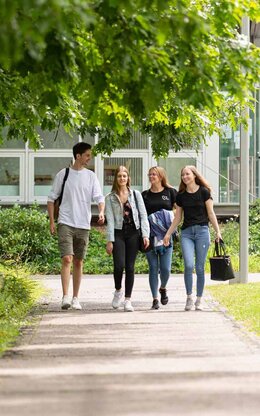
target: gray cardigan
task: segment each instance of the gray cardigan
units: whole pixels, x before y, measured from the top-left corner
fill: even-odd
[[[105,212],[107,223],[107,241],[115,242],[114,229],[122,230],[123,226],[123,206],[118,196],[115,192],[111,192],[106,196],[105,201]],[[135,194],[137,199],[141,222],[141,231],[143,238],[145,237],[149,238],[150,230],[149,223],[146,210],[141,193],[135,189]],[[140,223],[137,209],[134,196],[133,190],[130,189],[129,192],[128,200],[132,208],[133,218],[136,229],[140,229]]]

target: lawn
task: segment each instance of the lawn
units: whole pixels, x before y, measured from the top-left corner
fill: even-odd
[[[207,289],[215,300],[216,300],[227,309],[228,313],[245,326],[248,330],[253,332],[260,336],[260,282],[258,283],[237,284],[227,285],[208,286]]]

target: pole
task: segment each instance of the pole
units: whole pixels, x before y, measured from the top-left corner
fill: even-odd
[[[248,283],[248,246],[249,224],[249,147],[250,143],[249,138],[249,128],[241,125],[240,130],[240,259],[239,282],[242,283]],[[244,17],[242,20],[242,34],[246,35],[249,43],[250,40],[250,21],[248,17]],[[243,118],[249,121],[249,109],[250,108],[246,107],[243,112]]]

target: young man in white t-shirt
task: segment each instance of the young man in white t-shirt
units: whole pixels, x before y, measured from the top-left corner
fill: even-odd
[[[82,309],[78,299],[79,292],[83,269],[83,261],[85,257],[89,239],[89,234],[91,219],[91,200],[95,201],[98,204],[99,216],[98,222],[101,226],[104,222],[104,197],[96,174],[86,168],[91,158],[91,145],[85,142],[81,142],[76,144],[73,148],[74,163],[69,169],[69,173],[64,186],[62,201],[59,208],[58,225],[58,234],[59,248],[61,256],[61,278],[63,294],[61,308],[66,310],[71,307],[78,310]],[[47,207],[50,220],[50,231],[52,235],[56,232],[56,228],[54,218],[54,202],[60,196],[66,169],[64,168],[56,174],[48,200]],[[71,302],[68,295],[71,266],[73,263],[73,295]]]

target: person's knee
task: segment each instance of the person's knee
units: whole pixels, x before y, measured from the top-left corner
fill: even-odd
[[[67,265],[71,264],[72,262],[72,255],[66,255],[62,257],[62,264]]]
[[[114,270],[115,274],[122,274],[124,270],[124,267],[119,265],[118,265],[114,267]]]
[[[135,272],[134,267],[135,266],[129,266],[131,267],[126,267],[126,273],[129,275],[134,275],[134,270]]]
[[[198,274],[200,274],[204,273],[204,264],[198,264],[200,265],[196,265],[196,273]]]
[[[168,279],[170,275],[170,270],[168,269],[161,269],[160,273],[161,279]]]
[[[185,269],[187,273],[193,273],[194,268],[194,264],[192,263],[186,263],[185,265]]]
[[[79,259],[75,257],[74,256],[73,261],[74,266],[79,267],[81,267],[83,263],[83,259]]]
[[[113,259],[113,263],[114,271],[118,273],[123,273],[124,270],[126,265],[125,262],[125,260],[122,256],[121,259],[118,255],[116,258],[116,255]]]

